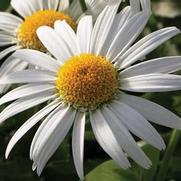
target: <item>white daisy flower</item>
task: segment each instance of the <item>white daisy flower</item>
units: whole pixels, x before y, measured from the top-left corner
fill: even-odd
[[[7,55],[13,52],[18,49],[27,48],[34,49],[45,52],[47,50],[45,48],[39,40],[36,34],[37,28],[43,25],[49,26],[53,27],[54,22],[57,20],[64,20],[74,29],[76,29],[76,25],[78,20],[83,14],[79,0],[75,0],[71,3],[67,0],[11,0],[11,5],[22,18],[9,13],[4,12],[0,12],[0,47],[9,46],[5,50],[0,52],[0,60]],[[17,59],[8,58],[3,64],[0,70],[0,76],[2,76],[13,71],[23,70],[27,67],[27,63],[24,62]],[[99,14],[103,7],[105,7],[108,2],[101,2],[101,0],[97,0],[91,5],[92,0],[87,0],[86,3],[90,5],[87,7],[91,9],[91,13],[95,14],[94,11],[95,11]],[[0,93],[7,91],[8,86],[0,86]],[[116,4],[120,2],[120,0],[116,0]],[[98,9],[98,4],[102,7]],[[134,7],[139,5],[133,5]]]
[[[6,159],[14,146],[26,132],[39,122],[43,120],[32,141],[30,152],[30,157],[33,161],[33,170],[37,170],[38,175],[40,175],[47,162],[62,142],[73,124],[72,146],[74,163],[79,176],[83,181],[84,175],[83,167],[84,137],[86,119],[90,120],[95,136],[99,144],[116,163],[126,170],[130,165],[127,155],[140,165],[145,168],[149,168],[152,163],[137,144],[130,132],[152,145],[160,150],[165,149],[165,143],[161,137],[149,122],[149,121],[169,127],[181,129],[181,119],[173,113],[159,105],[139,97],[130,95],[131,92],[158,92],[178,90],[181,89],[181,76],[172,74],[181,68],[181,57],[165,57],[146,61],[141,63],[135,64],[140,58],[145,56],[164,42],[180,32],[177,28],[173,27],[165,28],[154,32],[132,45],[141,32],[147,20],[145,13],[141,12],[128,19],[131,10],[127,7],[117,15],[118,4],[110,7],[106,7],[100,15],[93,26],[93,21],[91,16],[86,16],[82,18],[78,24],[77,33],[64,21],[56,21],[53,29],[47,26],[40,27],[37,32],[39,38],[43,44],[53,56],[54,58],[36,50],[31,50],[25,49],[19,50],[14,53],[15,57],[35,66],[42,68],[42,70],[26,70],[15,72],[5,76],[0,79],[0,84],[27,83],[15,89],[0,98],[0,104],[16,100],[0,113],[0,123],[17,114],[30,108],[49,100],[50,103],[34,115],[22,125],[9,142],[6,152]]]

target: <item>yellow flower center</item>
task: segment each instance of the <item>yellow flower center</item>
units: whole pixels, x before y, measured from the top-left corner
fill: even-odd
[[[80,54],[82,55],[72,57],[58,70],[56,83],[56,87],[58,92],[60,96],[65,102],[77,106],[75,107],[80,107],[88,109],[93,109],[111,100],[114,96],[118,88],[117,72],[112,63],[102,56],[98,56],[90,54]]]
[[[55,21],[58,20],[65,20],[71,27],[75,29],[76,25],[76,24],[72,18],[68,15],[64,13],[55,11],[53,10],[41,10],[26,18],[23,23],[22,23],[18,29],[17,33],[17,37],[20,45],[25,48],[29,48],[38,50],[43,51],[47,50],[45,48],[39,40],[37,36],[36,31],[39,27],[44,25],[47,26],[53,27]]]

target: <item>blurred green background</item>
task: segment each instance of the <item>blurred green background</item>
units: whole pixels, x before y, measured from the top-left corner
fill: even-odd
[[[5,160],[4,156],[5,150],[9,140],[15,132],[29,116],[33,114],[33,110],[29,110],[18,115],[13,118],[6,121],[7,122],[0,127],[0,181],[75,181],[79,181],[72,161],[71,144],[71,132],[67,137],[63,144],[59,148],[49,162],[40,178],[31,169],[32,162],[29,159],[29,148],[34,134],[39,125],[38,125],[26,134],[20,142],[16,145],[11,154],[9,159]],[[148,171],[146,171],[135,164],[134,164],[131,170],[124,171],[117,167],[104,152],[97,143],[92,133],[90,125],[87,125],[85,139],[85,165],[86,181],[150,181],[154,180],[156,174],[159,167],[160,161],[162,159],[164,152],[160,152],[146,144],[143,148],[153,162],[152,168]],[[181,29],[181,0],[152,0],[152,7],[153,13],[141,37],[151,32],[164,27],[175,26]],[[181,91],[176,91],[178,92],[148,94],[142,95],[145,97],[164,106],[181,116]],[[156,57],[175,55],[181,55],[181,36],[179,35],[158,48],[147,57],[148,59]],[[169,166],[169,170],[166,174],[166,180],[173,181],[181,181],[181,140],[175,152],[173,157],[168,164]],[[167,144],[171,129],[161,127],[154,125],[164,138]],[[9,0],[0,0],[0,10],[3,11],[7,10],[9,6]],[[0,107],[1,111],[4,107]]]

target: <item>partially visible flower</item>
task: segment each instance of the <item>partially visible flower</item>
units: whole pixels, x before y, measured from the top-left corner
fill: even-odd
[[[5,46],[10,46],[3,51],[0,52],[0,61],[4,57],[10,53],[14,52],[15,50],[23,48],[27,48],[36,49],[41,51],[45,51],[44,47],[39,40],[36,34],[37,28],[43,25],[45,25],[53,27],[54,22],[57,20],[65,20],[72,28],[76,28],[76,22],[83,12],[80,5],[79,1],[75,0],[70,4],[68,0],[11,0],[11,4],[18,14],[22,16],[22,18],[9,13],[4,12],[0,12],[0,47]],[[22,70],[27,67],[27,63],[11,57],[4,62],[0,69],[0,75],[2,76],[13,71]],[[0,93],[7,91],[8,86],[0,86]]]
[[[130,163],[127,157],[127,155],[144,168],[149,168],[152,163],[136,143],[130,132],[152,145],[160,150],[165,149],[165,144],[162,138],[148,121],[173,128],[181,129],[181,119],[173,113],[159,105],[139,97],[129,95],[133,92],[160,92],[177,90],[181,90],[181,76],[172,74],[181,69],[181,57],[166,57],[150,60],[136,64],[140,58],[142,58],[167,40],[181,32],[175,27],[165,28],[154,32],[132,45],[141,32],[148,18],[143,11],[129,18],[130,9],[126,8],[117,15],[118,4],[108,7],[106,7],[97,19],[93,27],[93,21],[91,16],[86,16],[81,19],[78,25],[76,35],[72,28],[64,21],[57,21],[54,26],[54,29],[44,26],[38,29],[37,33],[39,38],[43,44],[55,58],[53,58],[39,51],[25,49],[17,51],[14,55],[17,58],[41,68],[41,70],[25,70],[9,74],[0,79],[0,84],[22,83],[26,83],[26,85],[21,86],[9,92],[0,99],[1,104],[16,100],[3,110],[0,115],[0,123],[2,123],[7,119],[19,113],[44,102],[51,100],[49,104],[34,115],[22,125],[9,142],[6,152],[6,159],[14,146],[28,130],[43,119],[43,121],[36,133],[31,144],[30,157],[33,161],[33,170],[37,170],[39,176],[47,162],[62,142],[73,124],[72,149],[75,166],[79,177],[83,180],[84,175],[83,168],[84,136],[86,118],[89,118],[96,138],[103,149],[124,169],[130,167]]]
[[[75,0],[71,3],[67,0],[11,0],[11,4],[14,9],[22,16],[22,19],[12,14],[4,12],[0,12],[0,47],[9,46],[5,50],[0,52],[0,60],[7,55],[13,52],[18,49],[26,48],[35,49],[46,53],[46,49],[39,40],[36,34],[37,28],[43,25],[53,27],[54,22],[57,20],[65,20],[75,31],[76,29],[77,23],[80,17],[84,15],[79,0]],[[13,71],[22,70],[27,67],[27,63],[11,57],[5,61],[0,69],[0,76],[2,76]],[[86,0],[87,4],[89,4],[88,9],[91,8],[91,12],[93,15],[95,11],[100,13],[100,11],[109,3],[102,1],[96,1],[91,5],[91,0]],[[8,86],[0,86],[0,93],[7,91]],[[101,5],[101,8],[98,8],[98,4]],[[116,1],[116,3],[120,3],[120,1]]]

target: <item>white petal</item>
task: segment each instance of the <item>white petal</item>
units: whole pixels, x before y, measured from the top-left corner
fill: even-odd
[[[151,4],[150,0],[130,0],[130,4],[134,14],[139,13],[137,12],[141,11],[140,7],[140,3],[141,3],[142,9],[143,12],[149,16],[151,15]]]
[[[61,104],[46,117],[41,124],[36,132],[36,134],[35,134],[31,144],[30,151],[30,159],[33,160],[34,158],[34,150],[36,144],[37,146],[37,140],[39,139],[39,135],[40,135],[42,130],[43,130],[47,123],[52,117],[54,115],[58,113],[61,108],[64,108],[61,102],[60,100],[60,102]],[[37,168],[35,167],[37,166],[33,165],[34,170]]]
[[[113,111],[116,115],[124,124],[131,132],[140,138],[152,145],[160,150],[165,149],[165,144],[163,140],[156,130],[152,126],[142,115],[132,108],[127,105],[123,103],[118,101],[114,101],[109,108]]]
[[[115,27],[116,31],[117,32],[126,25],[127,21],[131,18],[131,8],[132,7],[129,6],[125,7],[122,11],[117,14],[115,18],[116,22],[117,27],[116,25]],[[115,25],[115,22],[114,23]]]
[[[121,0],[103,0],[105,1],[101,0],[85,0],[85,1],[88,11],[87,13],[93,15],[93,16],[95,20],[97,16],[102,12],[104,8],[108,5],[111,6],[116,4],[114,3],[118,3],[119,4],[123,1]]]
[[[29,6],[27,2],[27,1],[12,0],[11,1],[11,5],[22,17],[26,17],[31,15],[32,13],[33,15],[33,12]]]
[[[16,32],[14,30],[16,29],[9,24],[1,23],[0,24],[0,31],[3,31],[8,33],[14,36],[16,35]]]
[[[84,138],[85,128],[86,114],[84,113],[77,113],[74,124],[72,138],[72,146],[73,156],[75,167],[79,176],[79,177],[82,181],[84,178],[83,164],[84,154]]]
[[[179,129],[181,129],[181,118],[176,115],[167,109],[155,103],[140,97],[133,96],[124,94],[121,96],[123,102],[124,102],[131,107],[132,107],[145,117],[148,120],[157,124],[169,127]]]
[[[9,73],[23,70],[24,69],[27,67],[27,63],[22,61],[18,59],[12,58],[14,57],[10,57],[6,59],[3,63],[0,68],[0,77],[1,77]],[[10,85],[1,85],[0,88],[0,94],[6,92],[8,89]]]
[[[101,50],[103,47],[105,41],[109,32],[110,30],[111,32],[111,25],[113,24],[114,20],[115,17],[118,9],[118,5],[113,5],[115,6],[106,6],[106,7],[99,16],[96,21],[93,30],[91,40],[91,52],[97,54],[99,54]]]
[[[130,67],[126,69],[120,73],[121,78],[126,78],[139,75],[145,74],[162,73],[172,73],[177,71],[181,69],[181,56],[175,56],[173,57],[165,57],[149,60]]]
[[[31,95],[42,93],[56,89],[55,88],[55,86],[51,84],[26,84],[28,85],[24,85],[15,89],[14,89],[6,94],[0,98],[0,105],[1,105],[8,102],[21,98],[28,96],[33,96]]]
[[[23,70],[18,72],[14,72],[4,76],[0,78],[0,84],[6,84],[23,83],[34,83],[47,82],[51,83],[55,81],[56,79],[56,78],[51,72],[43,70],[35,70],[31,69],[33,70]]]
[[[151,162],[141,149],[136,143],[132,136],[122,122],[123,122],[122,119],[117,118],[113,112],[105,106],[104,105],[102,112],[104,116],[104,117],[108,123],[114,134],[118,142],[125,152],[135,161],[140,165],[145,168],[147,169],[150,167],[151,163]]]
[[[118,62],[116,62],[117,66],[121,69],[125,68],[139,60],[141,58],[145,56],[155,49],[160,45],[166,41],[179,33],[181,31],[174,27],[168,27],[170,28],[165,28],[152,33],[149,35],[148,35],[139,41],[129,49],[120,57]]]
[[[101,113],[98,111],[93,111],[95,112],[90,112],[90,119],[93,130],[94,133],[96,138],[100,145],[110,156],[119,166],[125,169],[126,169],[131,166],[130,165],[130,164],[118,143],[113,134],[111,129],[109,127]]]
[[[23,49],[21,50],[19,50],[14,53],[13,56],[29,63],[36,66],[43,68],[43,69],[55,72],[59,69],[60,65],[57,61],[50,56],[49,56],[46,54],[35,50]]]
[[[106,55],[109,48],[119,31],[125,27],[128,21],[131,17],[131,10],[130,6],[125,7],[121,12],[120,12],[116,15],[113,23],[112,26],[111,30],[107,36],[106,42],[105,43],[101,51],[102,54],[105,55]]]
[[[3,35],[0,31],[0,47],[9,45],[16,44],[16,43],[13,38],[12,35],[4,34]]]
[[[1,125],[4,121],[13,116],[30,108],[47,101],[51,99],[55,98],[55,94],[54,96],[52,92],[46,92],[46,93],[34,95],[35,96],[31,96],[24,98],[20,99],[14,102],[5,108],[0,114],[0,123]]]
[[[142,9],[143,12],[149,16],[151,13],[151,4],[150,0],[130,0],[130,4],[133,12],[134,14],[139,12],[140,11],[141,11],[140,7],[140,3],[141,3]]]
[[[57,10],[58,6],[60,0],[48,0],[48,9],[55,10]]]
[[[31,15],[35,12],[39,10],[42,10],[43,6],[42,8],[42,1],[40,0],[22,0],[24,1],[16,0],[11,0],[11,4],[14,9],[23,17],[26,18],[26,17]]]
[[[41,10],[47,10],[48,8],[48,0],[31,0],[31,2],[28,2],[31,6],[34,12],[34,13]]]
[[[50,52],[51,53],[56,57],[56,59],[63,63],[70,57],[71,57],[71,53],[69,49],[69,48],[66,43],[62,38],[62,37],[57,34],[52,28],[45,26],[43,26],[39,28],[38,27],[37,34],[39,38],[43,44]],[[62,36],[64,36],[63,34]]]
[[[81,19],[79,22],[77,30],[77,39],[80,51],[79,49],[79,51],[82,53],[89,53],[90,51],[90,44],[92,31],[93,27],[93,23],[92,18],[91,16],[86,16],[82,18]]]
[[[181,76],[177,75],[167,74],[161,74],[156,73],[158,74],[153,74],[141,75],[128,78],[122,79],[121,84],[122,82],[121,89],[128,91],[139,92],[162,92],[169,91],[180,90],[181,88]]]
[[[0,52],[0,60],[6,56],[7,55],[19,49],[21,47],[16,46],[12,46],[8,48],[7,48],[4,50]]]
[[[147,14],[148,16],[151,15],[151,1],[149,0],[140,0],[142,7],[143,12]],[[134,0],[132,0],[132,1],[133,1]]]
[[[22,70],[24,66],[24,69],[27,65],[27,63],[25,63],[18,59],[15,59],[15,58],[11,56],[12,57],[8,57],[3,63],[0,68],[0,77],[1,77],[6,74],[10,73],[17,69],[18,70],[19,68],[17,67],[22,67]],[[22,65],[22,66],[19,65],[23,64]]]
[[[27,132],[43,118],[58,106],[60,103],[60,102],[56,100],[54,101],[53,102],[49,104],[34,115],[29,119],[18,129],[9,142],[7,147],[6,150],[6,159],[7,159],[11,151],[15,145]]]
[[[83,12],[81,6],[80,1],[76,0],[73,0],[72,3],[71,3],[69,8],[68,11],[73,19],[76,20],[81,16]]]
[[[18,17],[9,13],[4,12],[0,12],[0,24],[6,24],[12,27],[12,28],[16,28],[14,29],[18,28],[19,24],[22,23],[22,19],[21,19]]]
[[[33,160],[34,158],[34,150],[36,144],[37,146],[37,140],[38,140],[41,133],[44,128],[48,122],[52,117],[53,116],[59,112],[59,110],[64,108],[65,107],[61,104],[62,105],[59,105],[56,109],[51,112],[41,124],[36,132],[36,134],[35,134],[31,144],[30,151],[30,159]],[[34,167],[35,169],[32,170],[35,170],[36,169],[36,166]]]
[[[130,0],[130,5],[132,9],[132,12],[135,14],[139,12],[140,10],[140,0]]]
[[[15,36],[16,35],[3,30],[0,30],[0,34],[1,38],[3,36],[9,36],[13,38],[17,37]]]
[[[76,35],[74,31],[66,22],[67,21],[58,21],[60,20],[56,21],[54,25],[55,31],[56,32],[58,33],[59,37],[61,37],[62,41],[64,41],[66,45],[69,50],[70,53],[71,51],[71,55],[79,54],[77,45],[76,40],[77,42],[76,37]]]
[[[47,0],[37,0],[38,8],[40,10],[44,10],[48,9],[48,7]]]
[[[59,9],[59,11],[67,11],[69,7],[70,3],[69,4],[69,0],[60,0]]]
[[[148,18],[144,13],[139,13],[137,14],[127,21],[126,25],[122,28],[120,30],[114,38],[114,39],[111,44],[107,54],[107,56],[110,60],[115,61],[116,61],[117,58],[125,52],[136,39],[140,34],[145,26],[147,22]]]
[[[35,145],[34,159],[34,163],[37,167],[37,171],[38,175],[40,175],[45,165],[49,159],[51,157],[62,142],[70,129],[73,123],[75,116],[76,112],[71,110],[68,108],[62,110],[61,109],[56,113],[58,114],[53,115],[51,119],[49,119],[49,120],[42,131],[39,136],[40,139],[37,140],[37,145]]]

